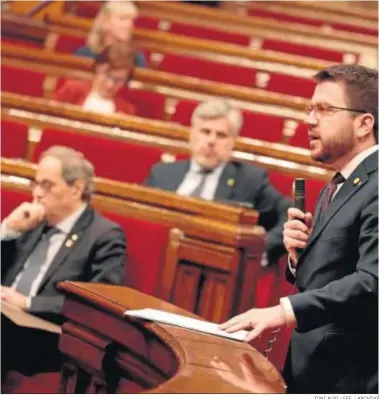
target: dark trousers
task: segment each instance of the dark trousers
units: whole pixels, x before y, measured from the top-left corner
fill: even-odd
[[[54,372],[60,370],[61,362],[61,355],[58,348],[59,335],[37,329],[20,327],[16,325],[2,314],[1,319],[1,364],[2,378],[9,370],[17,371],[27,376],[42,372]]]

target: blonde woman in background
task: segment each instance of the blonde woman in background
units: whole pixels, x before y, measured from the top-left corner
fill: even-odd
[[[138,16],[138,9],[132,1],[108,1],[100,9],[94,21],[91,29],[88,35],[87,45],[78,49],[75,54],[81,56],[93,58],[106,47],[112,46],[115,44],[128,46],[132,46],[134,21]],[[138,50],[135,54],[135,65],[138,67],[146,67],[147,63],[144,54]]]

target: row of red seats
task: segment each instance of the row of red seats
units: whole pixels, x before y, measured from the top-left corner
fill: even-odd
[[[253,16],[272,19],[282,22],[291,22],[316,27],[320,27],[326,25],[325,21],[315,18],[304,17],[282,12],[276,12],[267,10],[261,9],[252,9],[248,10],[248,15]],[[222,31],[219,34],[215,33],[216,29],[209,29],[209,36],[206,36],[208,31],[203,31],[202,36],[194,36],[217,40],[221,40],[242,45],[248,45],[250,41],[250,36]],[[378,36],[378,30],[349,24],[339,23],[326,23],[334,29],[350,32],[354,32],[374,36]],[[159,29],[161,20],[154,18],[141,15],[135,21],[135,26],[147,29]],[[77,2],[75,14],[81,17],[93,19],[96,15],[98,9],[93,8],[90,4],[89,8],[85,2]],[[180,32],[182,23],[171,23],[173,28],[169,27],[168,31],[181,34]],[[197,35],[199,31],[200,27],[194,26],[194,29],[189,28],[188,36]],[[338,52],[329,51],[324,55],[336,56]],[[340,62],[343,60],[324,58],[327,60]]]
[[[162,59],[158,62],[152,61],[151,57],[153,53],[146,49],[143,49],[146,57],[151,68],[161,71],[199,78],[208,80],[242,86],[260,88],[278,93],[287,94],[309,98],[313,94],[315,83],[313,79],[288,75],[280,73],[261,71],[252,68],[207,60],[191,56],[172,53],[162,54]],[[74,54],[77,49],[85,45],[85,39],[78,37],[66,35],[60,35],[57,39],[54,49],[58,52],[70,54]]]
[[[248,15],[251,16],[262,17],[276,20],[282,22],[290,22],[313,26],[316,27],[329,26],[334,29],[339,30],[373,36],[378,37],[378,30],[376,29],[343,23],[327,22],[323,20],[301,16],[293,15],[287,13],[254,8],[248,10]]]
[[[306,126],[302,123],[294,121],[289,121],[280,116],[243,110],[244,122],[240,134],[243,137],[259,139],[271,142],[282,142],[288,124],[293,126],[288,128],[294,133],[289,140],[290,145],[308,148],[308,138]],[[35,97],[44,97],[44,83],[46,76],[44,73],[3,65],[1,66],[2,80],[2,90],[9,92],[27,95]],[[142,117],[161,120],[165,120],[165,110],[166,98],[163,94],[143,89],[122,88],[122,95],[130,102],[136,105],[137,115]],[[190,100],[179,100],[173,113],[169,115],[168,120],[189,126],[192,113],[198,102]],[[65,78],[61,78],[57,84],[57,90],[64,82]]]
[[[36,162],[43,151],[54,145],[62,145],[71,147],[83,152],[94,165],[98,176],[125,182],[141,184],[148,175],[151,167],[162,159],[163,150],[145,145],[138,145],[107,137],[99,137],[62,130],[44,129],[41,140],[36,146],[32,161]],[[2,120],[1,124],[3,143],[1,156],[8,157],[25,158],[28,126],[19,123]],[[277,171],[269,171],[270,178],[274,186],[284,195],[291,197],[292,191],[293,177]],[[307,208],[312,212],[320,190],[324,184],[322,180],[310,179],[307,183]]]

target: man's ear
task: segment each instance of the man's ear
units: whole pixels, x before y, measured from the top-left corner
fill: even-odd
[[[374,118],[372,114],[366,113],[356,118],[356,122],[355,120],[356,126],[357,136],[359,140],[366,138],[369,134],[373,132],[374,124]]]
[[[75,195],[76,195],[80,198],[81,198],[85,188],[85,184],[84,180],[80,179],[77,179],[73,184],[72,186],[74,190]]]

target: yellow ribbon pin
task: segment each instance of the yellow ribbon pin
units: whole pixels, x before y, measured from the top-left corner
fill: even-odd
[[[77,234],[73,234],[71,237],[71,240],[76,241],[78,238]]]
[[[358,177],[354,179],[353,184],[356,185],[360,184],[361,183],[360,178],[359,179]]]
[[[229,187],[233,187],[235,183],[235,180],[232,178],[231,178],[227,180],[227,186]]]

